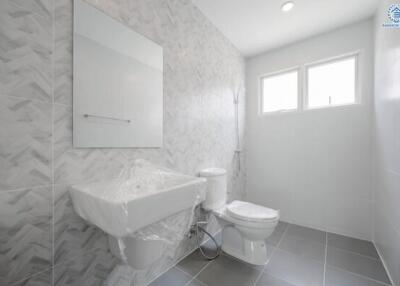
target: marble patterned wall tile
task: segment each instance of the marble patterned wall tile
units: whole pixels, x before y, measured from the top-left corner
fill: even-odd
[[[54,5],[52,0],[5,0],[11,2],[16,5],[19,6],[20,10],[29,13],[34,13],[48,19],[51,19],[53,14],[52,12],[53,6]]]
[[[54,286],[76,286],[87,285],[96,286],[105,285],[105,282],[108,276],[119,262],[110,252],[102,250],[98,250],[93,252],[85,254],[70,261],[56,266],[53,271],[54,281]]]
[[[52,285],[52,269],[36,274],[16,283],[9,286],[48,286]]]
[[[115,149],[73,148],[72,135],[72,107],[58,104],[55,107],[54,138],[54,180],[55,184],[60,185],[75,184],[88,182],[98,180],[103,180],[115,178],[119,176],[121,171],[128,161],[122,150]]]
[[[98,228],[89,224],[79,217],[74,210],[67,186],[55,186],[54,215],[54,264],[65,263],[87,253],[93,252],[97,250],[104,250],[103,254],[108,251],[108,239],[106,234]]]
[[[165,102],[164,131],[165,145],[163,149],[73,149],[72,141],[72,0],[5,0],[0,3],[0,191],[55,183],[54,252],[54,285],[102,285],[111,271],[119,261],[109,253],[107,238],[103,232],[85,222],[75,214],[67,190],[70,185],[117,177],[122,169],[131,166],[135,159],[142,158],[195,176],[201,168],[215,166],[226,168],[228,172],[228,184],[232,197],[238,198],[243,194],[245,175],[243,156],[241,172],[237,167],[237,158],[234,154],[236,143],[234,116],[233,94],[244,85],[244,61],[236,50],[189,0],[85,0],[99,9],[164,47],[164,98]],[[195,247],[194,241],[183,239],[175,247],[171,247],[165,257],[146,271],[134,274],[139,286],[157,275]],[[26,259],[31,266],[20,270],[23,275],[40,274],[29,277],[15,285],[49,285],[50,273],[43,272],[50,262],[45,259]],[[240,138],[243,138],[244,110],[244,91],[240,96]],[[54,87],[54,119],[51,114],[52,105],[40,102],[49,101]],[[54,178],[51,177],[51,160],[52,148],[54,148]],[[0,204],[7,203],[11,200],[0,192]],[[180,220],[191,215],[184,212],[171,219]],[[52,119],[54,124],[54,146],[51,145]],[[214,231],[218,226],[212,219],[209,228]],[[31,191],[24,193],[27,199],[36,193]],[[37,246],[30,254],[40,256]],[[5,225],[0,215],[0,230]],[[52,71],[51,58],[54,53],[54,66]],[[8,279],[2,271],[0,279]],[[53,36],[52,19],[53,15],[55,20]],[[18,99],[13,97],[24,97],[32,100]]]
[[[0,193],[0,285],[8,285],[40,272],[50,269],[51,265],[52,249],[52,191],[51,187],[44,187],[42,188],[29,189],[18,191],[12,191]]]
[[[55,28],[54,35],[55,48],[54,52],[55,58],[54,76],[55,74],[54,85],[54,102],[72,106],[72,54],[73,44],[72,40],[73,14],[73,0],[55,0]]]
[[[195,175],[201,168],[215,166],[226,168],[229,176],[228,180],[232,198],[239,198],[244,189],[244,161],[241,171],[237,171],[236,143],[233,96],[240,90],[240,126],[243,131],[244,117],[244,63],[238,52],[230,44],[188,0],[152,0],[140,1],[118,0],[86,0],[90,3],[107,14],[163,46],[164,50],[164,148],[160,150],[132,149],[117,150],[103,149],[72,149],[72,109],[66,105],[71,105],[72,99],[72,0],[59,0],[56,5],[55,42],[55,101],[64,105],[55,104],[55,183],[65,185],[115,177],[124,166],[130,166],[135,159],[140,158],[164,165],[182,172]],[[79,273],[89,262],[73,265],[68,262],[75,254],[96,252],[98,257],[109,255],[106,245],[99,247],[85,240],[92,235],[93,229],[87,225],[74,214],[70,201],[64,190],[56,191],[56,210],[55,215],[56,247],[55,262],[68,267],[61,273]],[[168,249],[168,255],[146,271],[132,273],[136,285],[144,285],[195,247],[194,242],[183,238],[178,245]],[[57,285],[69,285],[83,281],[71,274],[57,275]],[[218,224],[212,219],[209,229],[214,232],[219,228]],[[176,219],[186,216],[181,214]],[[239,138],[243,137],[242,130]]]
[[[42,102],[5,96],[0,96],[0,191],[43,185],[47,185],[51,184],[51,134],[52,108],[50,104]]]
[[[52,101],[52,62],[51,58],[52,54],[52,19],[49,12],[51,8],[49,2],[37,0],[39,1],[18,1],[2,0],[0,6],[0,95],[8,95],[50,102]]]

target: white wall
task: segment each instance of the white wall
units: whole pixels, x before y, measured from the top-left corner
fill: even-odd
[[[373,21],[369,20],[294,44],[247,60],[247,143],[248,148],[247,173],[248,177],[247,184],[248,200],[263,205],[281,210],[282,220],[333,232],[371,240],[372,224],[371,152],[371,106],[373,90]],[[299,112],[288,114],[262,117],[258,116],[259,79],[260,75],[351,52],[361,50],[360,62],[361,66],[362,105]]]
[[[395,285],[400,285],[400,29],[391,29],[382,27],[382,24],[388,21],[386,16],[387,10],[392,1],[383,1],[377,14],[375,26],[376,37],[375,56],[375,65],[376,69],[375,76],[374,137],[376,161],[374,170],[375,196],[376,201],[375,214],[374,241],[386,265]]]

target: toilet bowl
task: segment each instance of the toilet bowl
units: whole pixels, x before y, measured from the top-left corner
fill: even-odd
[[[265,241],[273,232],[279,220],[280,215],[278,211],[251,203],[237,200],[230,203],[226,203],[227,196],[226,179],[226,170],[215,168],[209,168],[200,172],[200,176],[207,178],[207,190],[206,199],[202,205],[204,209],[211,212],[216,216],[219,223],[222,228],[222,243],[221,247],[224,252],[245,262],[256,265],[263,265],[267,263],[267,247]]]
[[[274,210],[249,203],[240,201],[234,201],[213,212],[217,218],[222,228],[222,243],[221,247],[224,252],[248,263],[256,265],[263,265],[267,263],[267,247],[265,241],[273,232],[279,220],[279,211]],[[247,214],[254,211],[255,209],[258,213]]]

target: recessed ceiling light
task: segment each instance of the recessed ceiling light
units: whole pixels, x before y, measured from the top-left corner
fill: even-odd
[[[289,2],[285,2],[281,7],[281,10],[284,12],[288,12],[293,9],[295,5],[293,1],[287,1]]]

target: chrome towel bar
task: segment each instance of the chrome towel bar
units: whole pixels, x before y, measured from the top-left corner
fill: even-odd
[[[86,118],[92,117],[95,118],[100,118],[112,120],[116,121],[120,121],[124,122],[131,123],[131,120],[127,119],[123,119],[111,117],[97,115],[87,114],[82,115]]]

